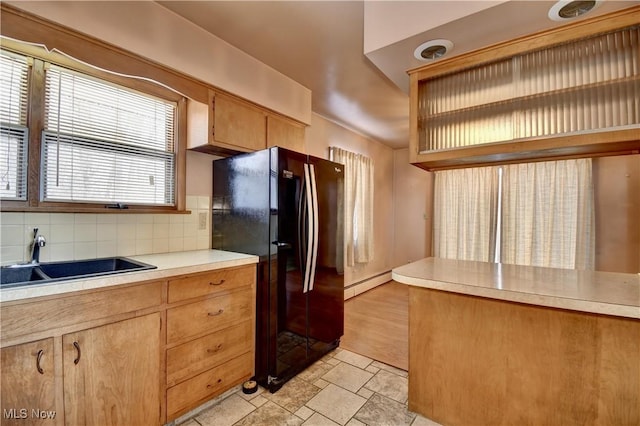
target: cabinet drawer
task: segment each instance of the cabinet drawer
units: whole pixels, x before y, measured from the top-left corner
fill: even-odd
[[[253,318],[238,324],[167,350],[167,385],[171,386],[206,370],[228,361],[233,358],[253,350]]]
[[[201,301],[169,309],[167,313],[167,343],[171,343],[207,332],[217,331],[239,322],[253,317],[254,305],[254,291],[246,290],[222,295]]]
[[[9,339],[14,337],[46,330],[54,329],[135,311],[160,305],[162,301],[162,282],[151,282],[144,284],[94,291],[78,295],[64,296],[52,299],[0,306],[0,316],[2,320],[2,340]]]
[[[186,277],[169,281],[168,298],[168,303],[173,303],[179,301],[224,291],[254,284],[256,277],[255,265],[230,269],[223,269]]]
[[[217,367],[200,374],[167,390],[167,421],[170,421],[210,399],[220,394],[239,383],[253,376],[254,358],[252,353],[247,353],[231,360]]]

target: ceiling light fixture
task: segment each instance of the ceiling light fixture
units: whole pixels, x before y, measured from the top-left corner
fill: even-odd
[[[421,44],[414,51],[414,57],[419,60],[427,62],[436,60],[440,58],[451,51],[453,47],[453,43],[451,41],[443,39],[439,39],[435,40],[431,40]]]
[[[574,19],[587,13],[598,7],[603,0],[560,0],[551,7],[548,13],[548,17],[552,20],[557,21],[564,21]]]

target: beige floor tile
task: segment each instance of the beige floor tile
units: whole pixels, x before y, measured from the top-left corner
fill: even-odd
[[[329,371],[335,367],[333,365],[321,360],[319,360],[312,365],[307,368],[296,376],[297,377],[312,383],[320,378]]]
[[[353,418],[349,420],[349,422],[344,426],[368,426],[358,420],[354,418]]]
[[[339,425],[326,417],[318,413],[314,413],[310,418],[303,423],[303,426],[337,426]]]
[[[254,426],[258,425],[263,426],[297,426],[302,424],[303,420],[297,417],[278,405],[270,401],[265,404],[248,415],[234,425],[235,426]]]
[[[364,369],[374,361],[364,356],[345,350],[344,350],[334,356],[334,360],[335,359],[345,362],[360,368]]]
[[[250,403],[256,407],[259,407],[263,405],[267,402],[268,402],[268,399],[261,395],[257,396],[257,397],[250,400],[249,401]]]
[[[380,372],[380,368],[370,365],[366,368],[366,372],[367,371],[371,373],[376,374],[379,370]]]
[[[358,390],[357,394],[362,397],[367,399],[371,397],[374,393],[374,392],[364,387],[359,390]]]
[[[314,385],[321,389],[324,389],[327,385],[328,387],[329,382],[326,381],[322,379],[318,379],[318,380],[314,382]]]
[[[408,394],[408,379],[394,374],[385,370],[380,370],[373,378],[366,383],[365,387],[375,392],[390,398],[398,402],[403,403],[407,400]]]
[[[183,423],[180,423],[180,426],[199,426],[201,425],[194,420],[195,419],[191,419]]]
[[[402,377],[408,377],[408,371],[404,370],[385,364],[378,361],[374,361],[370,366],[374,367],[391,372]]]
[[[314,385],[296,377],[294,377],[282,386],[283,387],[270,396],[269,400],[278,405],[293,413],[295,412],[320,391],[320,388]]]
[[[440,424],[418,414],[415,419],[411,425],[412,426],[441,426]]]
[[[195,419],[199,423],[203,426],[229,426],[233,424],[255,410],[257,408],[234,393],[233,394],[207,410],[199,414]]]
[[[299,417],[304,420],[306,420],[314,414],[314,411],[305,406],[303,406],[294,413],[297,417]]]
[[[410,425],[417,414],[408,411],[407,406],[384,396],[375,393],[353,417],[369,426],[385,426],[394,425],[392,426]]]
[[[346,363],[341,363],[333,368],[324,375],[322,377],[323,380],[335,384],[352,392],[356,392],[367,382],[373,377],[372,373],[366,371]]]
[[[332,384],[329,385],[312,398],[306,405],[313,410],[318,412],[328,418],[344,426],[349,420],[364,404],[367,400],[353,393]]]

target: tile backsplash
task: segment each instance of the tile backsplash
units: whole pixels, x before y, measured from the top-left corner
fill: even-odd
[[[30,260],[30,246],[33,236],[33,228],[39,228],[39,233],[46,238],[46,246],[42,248],[40,258],[42,262],[106,257],[111,256],[128,256],[193,250],[210,248],[210,225],[211,219],[210,196],[187,196],[186,202],[191,214],[116,214],[60,213],[38,213],[4,212],[0,213],[0,261],[3,265]]]

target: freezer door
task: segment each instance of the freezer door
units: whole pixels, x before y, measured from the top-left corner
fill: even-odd
[[[312,185],[315,189],[316,199],[313,203],[317,206],[315,214],[317,218],[317,236],[314,240],[314,245],[317,241],[317,249],[312,261],[315,266],[314,279],[311,284],[308,299],[309,342],[312,350],[322,351],[336,343],[343,334],[344,326],[344,264],[343,260],[344,242],[343,197],[344,199],[343,165],[321,159],[310,157],[309,162],[313,170],[314,181]]]
[[[311,252],[308,247],[311,236],[310,222],[311,206],[309,202],[310,183],[308,179],[308,168],[306,155],[277,148],[272,151],[278,154],[271,158],[278,162],[275,169],[277,188],[271,195],[277,197],[277,208],[272,211],[272,223],[277,224],[272,249],[276,251],[277,256],[275,281],[272,277],[272,312],[277,312],[277,320],[271,324],[271,334],[276,343],[275,357],[270,367],[272,375],[283,381],[294,375],[307,365],[308,352],[307,327],[307,295]]]

